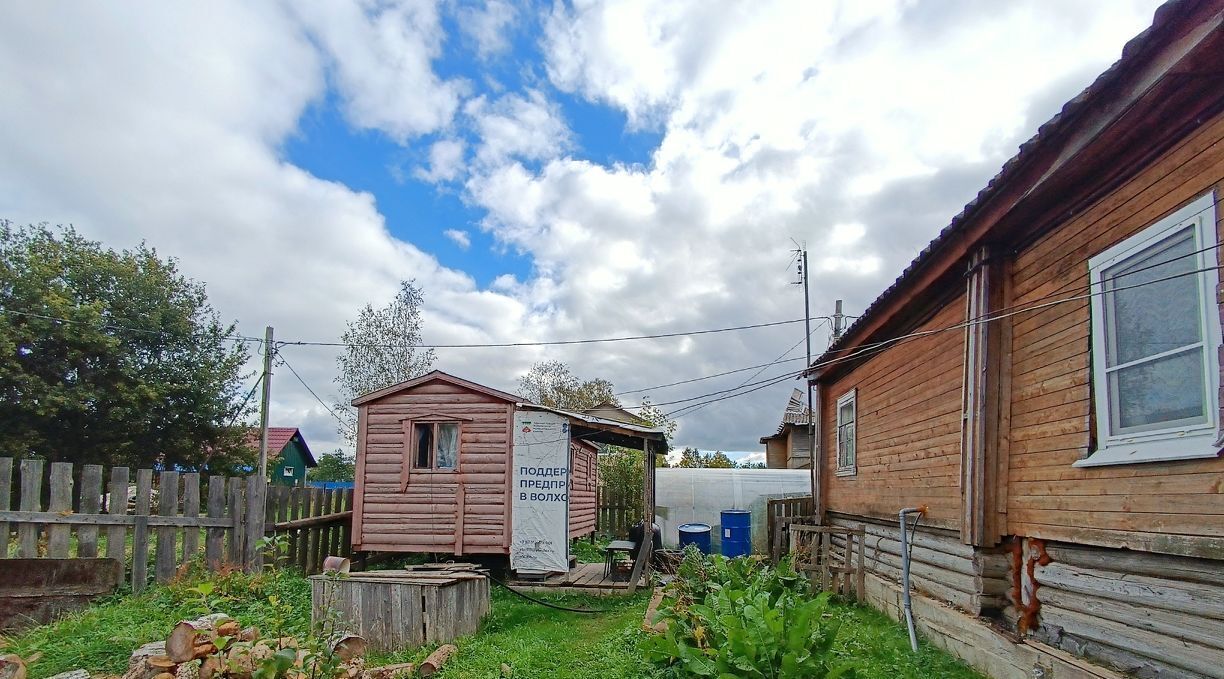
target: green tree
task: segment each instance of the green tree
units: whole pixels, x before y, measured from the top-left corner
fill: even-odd
[[[564,362],[556,360],[549,360],[535,363],[524,376],[520,377],[519,388],[520,395],[532,402],[549,407],[575,411],[582,411],[606,403],[619,406],[620,402],[614,394],[614,388],[611,382],[603,379],[580,380]]]
[[[419,349],[421,341],[423,295],[421,289],[411,280],[401,282],[400,290],[389,305],[376,309],[370,303],[360,310],[356,321],[349,322],[341,339],[346,346],[337,359],[338,376],[334,379],[340,390],[340,398],[335,405],[336,413],[345,422],[337,430],[349,443],[355,443],[357,424],[357,410],[351,406],[351,401],[359,396],[423,375],[431,370],[436,357],[433,349]]]
[[[235,326],[222,324],[207,300],[204,286],[180,274],[174,259],[163,259],[144,243],[132,250],[114,251],[81,236],[73,229],[0,224],[0,455],[107,465],[150,466],[154,463],[223,472],[250,461],[241,428],[230,426],[249,412],[249,403],[240,400],[248,350],[243,342],[234,340]]]
[[[698,449],[687,447],[681,452],[681,457],[675,466],[683,468],[735,468],[736,464],[722,451],[703,454]]]
[[[323,454],[317,461],[318,465],[307,472],[307,479],[314,481],[353,481],[355,477],[355,459],[346,456],[342,450],[338,449],[332,453]]]

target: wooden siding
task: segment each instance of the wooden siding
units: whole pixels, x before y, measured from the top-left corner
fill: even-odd
[[[1009,466],[1007,472],[1007,533],[1105,546],[1224,558],[1224,459],[1075,468],[1070,465],[1090,452],[1092,419],[1089,302],[1086,298],[1015,316],[1011,346],[1011,418]],[[1089,282],[1088,258],[1138,232],[1197,197],[1214,189],[1217,202],[1224,188],[1224,116],[1215,117],[1114,192],[1016,254],[1012,271],[1013,304],[1023,306],[1084,294]],[[1224,214],[1217,205],[1217,219]]]
[[[931,510],[922,520],[929,525],[959,529],[960,505],[959,475],[960,471],[961,394],[964,330],[952,330],[895,344],[820,389],[821,438],[826,510],[890,520],[903,507],[925,505]],[[852,388],[857,388],[857,472],[852,476],[837,476],[836,400]],[[963,294],[944,305],[915,331],[952,327],[963,320],[965,303]]]
[[[587,444],[572,444],[571,468],[569,496],[569,537],[573,539],[593,533],[596,527],[596,489],[598,478],[597,456],[594,447]]]
[[[359,548],[369,551],[484,553],[505,554],[507,549],[507,459],[511,443],[509,437],[512,406],[496,397],[437,379],[360,405],[363,427],[359,433]],[[430,416],[452,416],[462,420],[458,471],[427,472],[413,469],[406,489],[401,490],[401,471],[406,461],[402,420]]]

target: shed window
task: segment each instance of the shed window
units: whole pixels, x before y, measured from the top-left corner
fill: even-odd
[[[1092,330],[1092,375],[1098,436],[1097,450],[1075,466],[1089,466],[1216,456],[1218,419],[1220,316],[1213,294],[1218,285],[1214,204],[1210,193],[1141,232],[1090,259]]]
[[[282,473],[284,477],[293,477],[295,473],[294,466],[285,466]]]
[[[452,422],[439,422],[435,423],[422,423],[414,424],[414,437],[415,449],[413,458],[415,467],[421,469],[437,469],[452,470],[457,468],[460,432],[460,424]]]
[[[852,389],[837,400],[837,475],[851,475],[856,473],[856,389]]]

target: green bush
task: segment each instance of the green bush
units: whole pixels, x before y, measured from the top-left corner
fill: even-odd
[[[671,669],[677,675],[726,678],[751,677],[770,679],[831,679],[855,676],[853,668],[836,657],[832,650],[841,624],[830,612],[829,593],[811,597],[808,582],[785,562],[774,568],[757,559],[725,559],[719,556],[703,559],[694,550],[687,552],[659,610],[668,627],[664,632],[646,637],[641,646],[649,660]]]

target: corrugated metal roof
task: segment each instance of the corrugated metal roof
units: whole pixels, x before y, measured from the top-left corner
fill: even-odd
[[[842,334],[842,339],[833,343],[814,362],[821,363],[850,344],[845,338],[853,336],[856,330],[875,318],[886,300],[897,294],[934,254],[962,231],[979,210],[1004,185],[1010,182],[1020,167],[1030,159],[1035,152],[1059,132],[1069,126],[1084,109],[1087,102],[1114,83],[1123,69],[1131,65],[1152,41],[1153,35],[1166,25],[1177,7],[1188,4],[1191,0],[1169,0],[1155,11],[1152,25],[1125,44],[1120,58],[1079,94],[1064,104],[1061,110],[1039,128],[1031,138],[1020,145],[1018,151],[987,184],[911,262],[887,289],[883,291]]]

